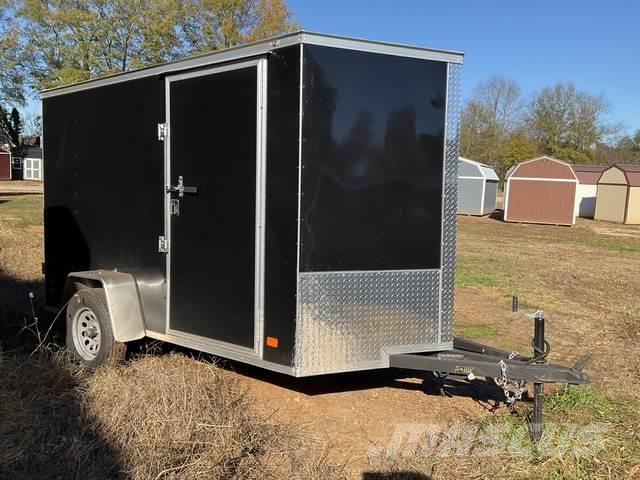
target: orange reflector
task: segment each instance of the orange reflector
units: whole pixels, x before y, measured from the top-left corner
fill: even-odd
[[[279,341],[278,338],[267,336],[266,339],[266,345],[273,348],[277,348],[278,346]]]

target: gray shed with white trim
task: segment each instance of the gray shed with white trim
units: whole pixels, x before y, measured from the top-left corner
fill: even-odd
[[[482,216],[492,213],[496,208],[497,194],[499,178],[491,166],[461,157],[459,158],[458,179],[458,186],[457,209],[457,214],[478,215]]]

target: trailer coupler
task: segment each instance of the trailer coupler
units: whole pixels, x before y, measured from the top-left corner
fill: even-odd
[[[530,431],[534,440],[539,440],[542,434],[542,404],[544,383],[558,383],[575,385],[589,383],[589,377],[582,371],[590,361],[590,356],[582,356],[572,367],[546,363],[546,358],[550,350],[549,344],[544,338],[544,313],[538,310],[533,316],[535,323],[534,337],[532,342],[533,356],[525,357],[516,352],[510,352],[458,337],[454,338],[453,349],[446,351],[423,353],[391,354],[389,358],[389,366],[394,368],[433,372],[442,376],[463,376],[472,381],[477,377],[492,378],[504,391],[507,404],[513,404],[516,400],[520,400],[525,390],[526,381],[534,384],[534,405],[533,420],[530,425]]]

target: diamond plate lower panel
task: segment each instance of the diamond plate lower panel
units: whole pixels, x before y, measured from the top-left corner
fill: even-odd
[[[436,270],[415,270],[410,271],[352,272],[308,272],[299,274],[298,307],[298,317],[296,335],[295,367],[301,375],[307,375],[386,366],[386,356],[382,349],[393,347],[394,352],[411,351],[411,346],[422,345],[434,345],[438,343],[440,283],[440,272]]]

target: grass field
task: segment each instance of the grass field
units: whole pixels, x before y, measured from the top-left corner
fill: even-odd
[[[588,371],[594,382],[588,387],[552,390],[545,402],[549,441],[537,447],[527,440],[523,419],[531,404],[522,401],[514,411],[494,404],[500,395],[482,383],[452,388],[454,397],[440,395],[440,387],[427,378],[399,379],[388,372],[343,375],[296,381],[236,364],[221,368],[189,351],[170,352],[154,345],[140,345],[128,363],[91,374],[74,366],[60,349],[48,341],[58,333],[55,328],[38,349],[46,330],[35,326],[28,292],[33,292],[36,315],[42,315],[41,259],[43,238],[40,195],[0,195],[0,380],[0,479],[47,478],[296,478],[431,479],[478,478],[605,479],[640,478],[640,228],[582,220],[574,228],[509,224],[489,218],[459,217],[456,333],[524,353],[530,351],[531,320],[524,315],[511,315],[511,295],[518,295],[523,310],[544,309],[547,317],[547,337],[552,343],[551,361],[570,362],[583,353],[592,353],[594,360]],[[421,435],[418,449],[389,448],[399,427],[410,425],[439,426],[442,435]],[[455,442],[457,451],[446,450],[446,437],[461,424],[473,434]],[[595,449],[588,455],[579,454],[586,441]],[[426,448],[425,438],[437,439]]]

